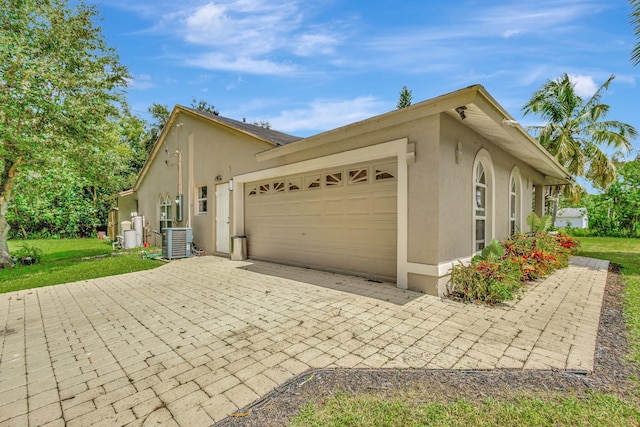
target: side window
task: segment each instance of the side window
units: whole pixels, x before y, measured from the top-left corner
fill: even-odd
[[[486,245],[486,216],[487,196],[486,173],[482,162],[478,162],[475,172],[475,213],[475,240],[474,245],[475,251],[481,251]]]
[[[472,231],[473,253],[481,251],[492,239],[494,235],[494,172],[492,160],[489,152],[485,149],[481,149],[476,156],[473,166],[472,175],[473,179],[472,222]]]
[[[522,204],[522,181],[517,167],[515,167],[511,174],[509,185],[509,232],[511,236],[517,233],[521,230]]]
[[[197,188],[198,210],[198,214],[201,215],[206,215],[208,207],[207,204],[207,193],[208,189],[207,186],[201,186]]]
[[[171,228],[173,225],[173,219],[172,210],[173,206],[172,203],[172,199],[170,195],[166,195],[166,197],[160,199],[160,231],[166,228]]]

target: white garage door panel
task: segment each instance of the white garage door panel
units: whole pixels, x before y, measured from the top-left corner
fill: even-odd
[[[395,161],[378,162],[312,172],[305,174],[245,184],[245,232],[248,237],[248,250],[250,258],[267,260],[395,280],[396,275],[397,231],[396,199],[397,175]],[[356,178],[363,182],[353,182],[354,171],[358,171]]]

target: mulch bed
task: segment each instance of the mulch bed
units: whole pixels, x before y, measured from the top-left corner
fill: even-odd
[[[629,379],[640,376],[640,366],[626,359],[629,349],[622,307],[623,278],[619,273],[619,266],[611,264],[609,271],[601,315],[596,347],[594,370],[590,375],[580,372],[504,370],[478,371],[328,369],[309,372],[292,379],[261,399],[238,411],[246,416],[227,417],[214,425],[218,427],[256,426],[285,426],[298,414],[301,407],[308,403],[322,403],[339,392],[352,395],[368,394],[388,398],[397,398],[416,403],[431,401],[445,402],[463,398],[469,400],[492,398],[510,399],[518,395],[537,396],[542,397],[560,393],[578,396],[591,392],[609,393],[631,399],[638,399],[637,388],[639,384]]]

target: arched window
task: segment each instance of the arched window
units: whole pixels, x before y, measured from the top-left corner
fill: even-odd
[[[474,176],[473,191],[474,196],[473,205],[473,252],[481,251],[493,237],[493,168],[490,156],[486,150],[482,149],[478,154],[474,162],[474,167],[473,178]]]
[[[482,162],[479,162],[476,168],[475,175],[475,224],[476,228],[475,237],[475,250],[478,251],[483,249],[486,244],[486,231],[487,197],[486,174]]]
[[[522,204],[522,180],[518,168],[515,166],[511,173],[509,184],[509,234],[513,235],[517,233],[521,230]]]

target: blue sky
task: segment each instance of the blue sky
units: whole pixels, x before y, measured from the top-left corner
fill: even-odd
[[[625,121],[640,129],[636,103],[640,94],[637,84],[640,67],[632,67],[628,59],[635,40],[629,21],[629,6],[626,0],[504,0],[413,1],[369,0],[365,2],[349,0],[182,0],[88,0],[98,6],[102,19],[101,25],[110,45],[116,48],[132,76],[127,96],[132,109],[142,116],[151,103],[190,105],[193,98],[207,100],[224,116],[252,122],[268,120],[275,129],[303,137],[395,109],[403,84],[411,90],[414,103],[474,84],[482,84],[522,125],[536,124],[536,118],[521,116],[521,107],[544,82],[566,73],[572,75],[580,95],[589,96],[613,73],[617,76],[603,100],[612,106],[608,118]],[[640,141],[634,141],[635,150],[640,149]]]

